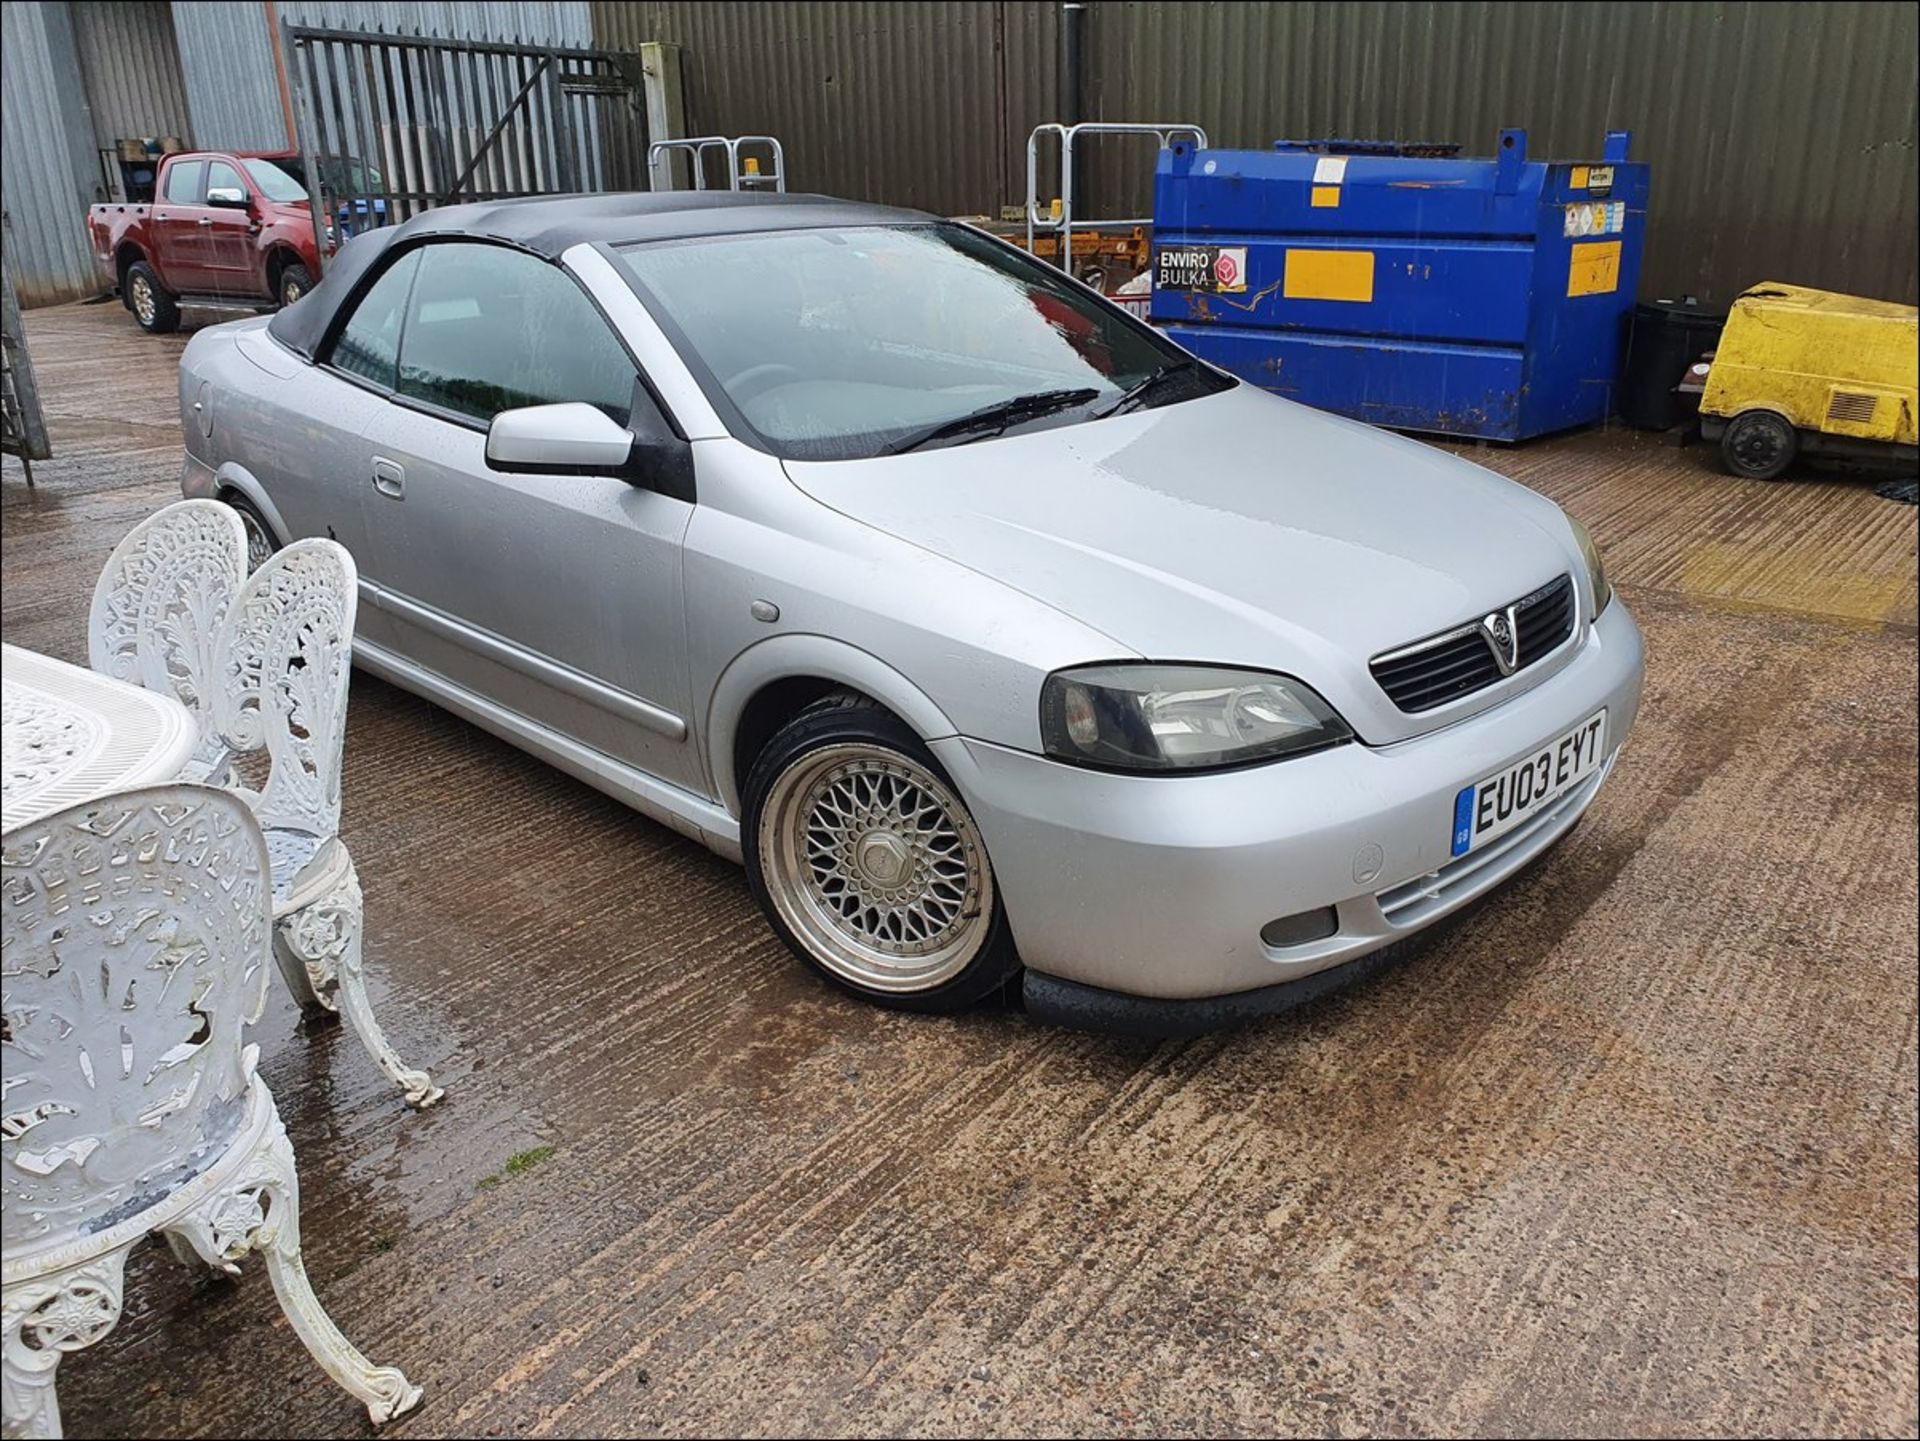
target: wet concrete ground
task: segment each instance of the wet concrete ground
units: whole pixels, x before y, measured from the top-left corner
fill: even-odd
[[[411,1114],[346,1032],[303,1036],[277,999],[257,1037],[302,1167],[306,1261],[334,1318],[375,1359],[403,1365],[428,1399],[392,1436],[629,1434],[1878,1433],[1916,1430],[1916,515],[1849,481],[1746,485],[1718,474],[1705,451],[1626,432],[1472,454],[1555,496],[1592,525],[1649,640],[1651,673],[1641,725],[1585,825],[1530,879],[1388,975],[1246,1032],[1160,1046],[1047,1030],[1009,1013],[940,1020],[881,1014],[824,990],[772,941],[735,868],[405,693],[355,677],[344,824],[367,891],[369,975],[390,1037],[448,1087],[439,1109]],[[30,337],[58,453],[32,496],[5,462],[5,637],[82,660],[87,594],[107,551],[136,519],[177,495],[176,338],[143,337],[116,306],[30,312]],[[69,1435],[362,1435],[365,1415],[306,1359],[254,1264],[236,1284],[181,1270],[159,1246],[136,1255],[120,1328],[61,1368]]]

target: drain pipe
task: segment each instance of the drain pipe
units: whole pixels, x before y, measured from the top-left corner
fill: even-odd
[[[1059,109],[1061,122],[1071,125],[1084,120],[1083,71],[1083,33],[1086,7],[1082,0],[1062,0],[1059,6]]]
[[[1060,122],[1071,127],[1085,119],[1083,79],[1083,43],[1086,5],[1080,0],[1061,0],[1059,8],[1058,61],[1058,111]],[[1085,171],[1074,153],[1071,159],[1071,181],[1063,173],[1062,184],[1074,197],[1074,209],[1086,211],[1086,201],[1082,187]],[[1063,169],[1068,165],[1070,152],[1062,151]]]

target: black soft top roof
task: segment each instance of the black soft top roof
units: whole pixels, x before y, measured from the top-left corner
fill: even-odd
[[[580,243],[622,244],[793,229],[814,229],[862,225],[923,223],[936,218],[919,211],[859,203],[816,195],[719,191],[684,191],[531,197],[430,209],[398,226],[372,230],[350,240],[331,261],[323,279],[296,305],[274,315],[268,330],[279,343],[312,360],[330,328],[336,312],[360,289],[360,282],[390,248],[426,238],[451,235],[500,241],[553,260]]]

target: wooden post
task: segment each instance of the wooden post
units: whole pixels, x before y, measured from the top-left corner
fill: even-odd
[[[645,84],[645,98],[648,144],[689,135],[685,109],[682,62],[683,46],[666,42],[643,42],[640,47]],[[667,153],[650,168],[650,186],[654,191],[679,188],[682,159],[677,153]]]

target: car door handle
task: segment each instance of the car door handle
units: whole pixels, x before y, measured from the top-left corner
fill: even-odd
[[[198,226],[209,227],[213,224],[211,217],[200,217],[197,222]]]
[[[375,457],[372,463],[372,483],[375,490],[386,497],[397,499],[404,499],[404,470],[400,465],[384,458]]]

